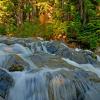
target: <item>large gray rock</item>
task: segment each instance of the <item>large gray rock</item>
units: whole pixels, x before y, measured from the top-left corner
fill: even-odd
[[[8,95],[9,91],[9,90],[13,85],[13,78],[4,70],[0,68],[0,96],[4,98]],[[0,100],[1,100],[1,99],[0,98]]]
[[[4,98],[0,97],[0,100],[6,100]]]
[[[76,62],[80,64],[83,64],[95,62],[92,56],[92,52],[88,52],[83,50],[76,51],[75,49],[72,49],[68,47],[63,43],[58,42],[54,41],[52,42],[48,42],[46,45],[47,51],[51,53],[51,54],[55,54],[65,58],[69,58],[71,60]]]

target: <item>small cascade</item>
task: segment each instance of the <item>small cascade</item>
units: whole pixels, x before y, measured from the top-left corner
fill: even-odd
[[[15,81],[15,85],[10,91],[10,93],[8,97],[8,100],[99,100],[100,96],[99,94],[99,90],[89,81],[85,79],[86,75],[88,78],[87,73],[81,72],[81,73],[76,71],[74,74],[72,71],[67,71],[63,69],[53,70],[47,69],[43,69],[35,72],[34,70],[29,73],[30,72],[16,72],[12,73],[12,75]],[[85,75],[82,75],[83,74]]]
[[[5,68],[7,65],[6,64],[11,57],[11,55],[8,55],[10,54],[3,51],[0,51],[0,67]]]
[[[100,56],[97,56],[97,59],[100,63]]]
[[[1,57],[0,62],[0,66],[6,68],[8,64],[10,67],[9,63],[14,63],[18,62],[19,63],[23,61],[19,61],[19,60],[23,60],[24,64],[23,62],[23,65],[25,64],[31,68],[34,67],[32,68],[36,68],[35,64],[30,60],[29,56],[33,54],[32,53],[29,49],[29,48],[21,46],[23,45],[17,44],[16,44],[9,46],[2,44],[0,46],[1,46],[0,51],[0,59]]]
[[[45,45],[46,42],[47,44],[47,41],[43,42],[44,41],[40,41],[36,42],[33,42],[30,44],[32,52],[34,53],[37,52],[42,52],[49,53]]]
[[[3,98],[3,100],[100,100],[100,57],[95,55],[93,52],[86,50],[85,51],[81,49],[75,48],[77,49],[72,49],[67,46],[63,43],[56,41],[43,41],[45,40],[39,38],[34,40],[31,38],[10,38],[12,39],[5,37],[1,38],[0,36],[0,98]]]
[[[93,72],[98,75],[99,78],[100,76],[100,68],[96,68],[92,66],[94,65],[88,64],[79,64],[73,61],[72,61],[69,59],[62,58],[63,60],[72,65],[82,69],[86,71],[90,71]]]

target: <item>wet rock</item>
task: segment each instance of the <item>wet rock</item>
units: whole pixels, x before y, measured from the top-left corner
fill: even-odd
[[[8,95],[9,91],[9,90],[13,85],[13,78],[4,70],[0,69],[0,96],[4,98]],[[0,100],[1,100],[1,99],[0,98]]]
[[[100,98],[100,77],[99,79],[100,73],[99,68],[94,67],[95,65],[99,65],[100,67],[100,64],[97,64],[97,59],[93,53],[89,51],[79,50],[72,49],[68,47],[63,43],[62,43],[55,41],[48,41],[34,40],[31,38],[9,38],[5,37],[1,38],[0,36],[0,43],[1,41],[0,48],[0,66],[3,67],[5,70],[0,69],[0,97],[2,98],[6,98],[7,96],[7,100],[99,100]],[[10,72],[4,71],[6,70]]]
[[[69,59],[81,64],[86,63],[88,63],[88,60],[84,54],[85,53],[80,52],[82,51],[78,52],[73,49],[67,47],[64,43],[54,42],[50,42],[46,44],[46,47],[48,51],[49,52],[53,54],[55,54],[65,58],[69,58]]]
[[[98,61],[98,57],[94,52],[88,51],[83,51],[84,55],[85,54],[87,61],[88,59],[88,63],[89,63],[96,67],[100,67],[100,62]]]
[[[59,42],[55,42],[51,41],[53,42],[47,42],[46,47],[48,52],[52,53],[53,54],[54,54],[58,51],[59,47]]]
[[[30,60],[31,58],[32,62],[34,62],[36,66],[41,67],[54,68],[63,68],[74,69],[75,67],[74,66],[69,64],[64,61],[58,56],[56,56],[49,54],[41,52],[42,53],[36,53],[31,56],[30,55]]]
[[[0,97],[0,100],[6,100],[4,98]]]
[[[60,68],[56,68],[52,70],[48,68],[44,68],[43,70],[42,68],[37,70],[36,69],[27,73],[28,72],[24,73],[26,72],[15,73],[16,79],[16,83],[14,87],[10,92],[10,94],[8,100],[29,100],[34,98],[34,100],[99,100],[100,96],[99,94],[99,90],[94,86],[95,82],[91,82],[88,77],[90,77],[92,73],[86,72],[82,70],[71,71],[63,69],[64,68],[58,69]],[[100,86],[99,84],[98,87]],[[20,78],[19,76],[20,74]]]
[[[24,49],[23,50],[23,46],[26,47],[27,47],[33,52],[31,53],[39,52],[43,52],[48,53],[55,54],[62,57],[66,58],[70,58],[69,59],[74,61],[80,64],[84,64],[89,63],[94,64],[96,63],[96,59],[95,57],[97,56],[90,55],[93,53],[89,52],[86,52],[82,50],[77,51],[74,49],[72,49],[68,47],[63,43],[56,41],[46,41],[40,40],[36,38],[32,39],[34,38],[19,38],[11,37],[13,38],[9,37],[10,38],[6,37],[2,37],[1,39],[0,37],[0,42],[3,43],[10,45],[14,44],[13,47],[14,48],[15,48],[14,50],[18,53],[22,53]],[[17,47],[17,52],[16,50]],[[19,50],[20,48],[20,52]],[[24,52],[26,52],[25,50]],[[19,44],[21,45],[18,45]]]
[[[0,65],[2,68],[9,69],[15,68],[16,65],[18,69],[19,67],[17,66],[20,66],[22,70],[24,67],[24,69],[28,69],[31,65],[30,62],[28,62],[27,58],[22,57],[24,56],[13,54],[5,54],[7,53],[3,54],[4,53],[0,54],[0,60],[1,58],[0,63]],[[16,69],[16,71],[17,71],[17,70]]]
[[[24,70],[24,66],[18,65],[14,64],[16,65],[12,65],[8,70],[11,72],[16,71],[23,71]]]

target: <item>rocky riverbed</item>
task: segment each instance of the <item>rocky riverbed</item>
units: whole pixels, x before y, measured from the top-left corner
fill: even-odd
[[[72,49],[68,47],[63,43],[56,41],[44,41],[43,39],[39,38],[34,39],[32,38],[17,38],[11,37],[13,38],[5,37],[0,37],[0,100],[100,100],[100,57],[93,53],[93,52],[76,48],[77,49]]]

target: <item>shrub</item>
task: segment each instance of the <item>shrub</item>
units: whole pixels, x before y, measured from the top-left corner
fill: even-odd
[[[2,35],[6,34],[6,29],[5,25],[0,25],[0,35]]]

